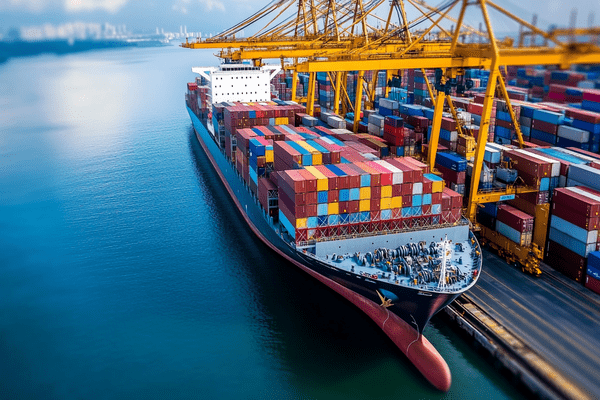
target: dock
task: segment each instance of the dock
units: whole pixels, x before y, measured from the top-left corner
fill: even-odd
[[[537,278],[523,273],[494,254],[484,250],[484,271],[477,286],[454,302],[445,309],[445,315],[469,340],[473,340],[483,354],[494,359],[493,364],[497,366],[516,383],[540,399],[594,399],[600,396],[600,382],[597,378],[600,370],[600,336],[598,332],[600,317],[600,296],[542,264],[543,275]]]

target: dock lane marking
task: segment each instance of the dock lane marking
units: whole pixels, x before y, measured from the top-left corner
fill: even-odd
[[[519,355],[529,362],[532,368],[538,371],[539,374],[546,377],[550,381],[557,382],[557,386],[573,399],[593,399],[572,383],[569,379],[564,377],[562,373],[553,368],[550,364],[541,358],[536,352],[531,349],[509,332],[505,330],[506,335],[501,336],[511,347],[518,351]],[[486,322],[490,321],[489,317],[479,310],[473,304],[465,308],[480,320],[484,325],[488,326]],[[541,337],[550,338],[542,331],[532,326],[532,329],[539,332]],[[470,293],[469,294],[488,307],[491,307],[477,296]],[[523,317],[515,313],[516,317],[525,323],[530,322]],[[502,303],[498,302],[502,307],[506,308],[509,312],[514,313],[514,311],[506,306]],[[485,315],[485,318],[481,319],[481,315]],[[513,340],[506,340],[511,336]],[[494,320],[494,325],[498,324]]]
[[[496,282],[504,287],[510,291],[516,296],[524,300],[528,299],[527,297],[523,296],[523,294],[516,291],[497,278],[493,276],[486,272],[486,276],[488,276]],[[547,287],[543,286],[539,283],[532,279],[529,281],[533,284],[546,291],[546,293],[551,294],[548,290]],[[596,323],[597,319],[592,318],[589,314],[582,313],[584,317],[592,322]],[[597,312],[597,309],[593,308],[586,304],[585,307],[590,311]],[[565,301],[564,304],[568,304],[572,303],[572,301]],[[580,301],[576,301],[583,305],[584,303]],[[566,299],[569,300],[577,300],[575,299]],[[481,289],[480,285],[477,287]]]
[[[565,342],[570,344],[578,350],[585,357],[592,361],[596,361],[588,356],[589,351],[574,340],[571,336],[567,336],[563,331],[557,329],[552,325],[548,323],[538,315],[523,305],[513,298],[510,299],[514,304],[539,321],[556,335],[562,338]],[[488,296],[497,304],[498,304],[516,318],[525,322],[525,325],[538,330],[537,327],[531,324],[531,320],[525,319],[512,308],[498,299],[483,288],[477,287]],[[547,339],[546,342],[560,344],[540,330]],[[507,288],[512,292],[520,299],[523,299],[523,297],[511,289]],[[516,330],[521,332],[522,336],[526,336],[523,331],[522,331],[517,328]],[[487,303],[486,306],[490,307]],[[514,324],[512,324],[514,328]]]

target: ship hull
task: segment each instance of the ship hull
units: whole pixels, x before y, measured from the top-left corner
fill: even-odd
[[[288,244],[272,227],[258,203],[258,199],[251,194],[231,163],[213,139],[205,126],[188,106],[188,112],[192,121],[196,137],[245,221],[256,236],[274,251],[350,301],[362,310],[381,327],[400,349],[435,387],[444,391],[449,389],[451,379],[449,369],[445,361],[421,333],[431,316],[454,300],[461,293],[435,293],[402,287],[344,271],[322,262],[308,254],[297,251]],[[379,305],[380,301],[377,292],[383,290],[396,294],[398,299],[388,309]]]

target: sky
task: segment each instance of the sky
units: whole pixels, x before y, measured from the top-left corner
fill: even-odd
[[[157,27],[172,31],[179,31],[179,25],[186,25],[189,32],[219,32],[242,20],[267,4],[270,0],[0,0],[0,32],[5,32],[11,27],[16,27],[48,23],[57,24],[72,22],[82,22],[109,23],[115,25],[125,24],[130,31],[154,31]],[[588,26],[588,17],[591,12],[598,13],[594,17],[594,25],[600,25],[600,3],[596,0],[578,0],[574,1],[554,0],[495,0],[495,2],[530,22],[535,9],[540,26],[554,24],[565,27],[569,25],[569,17],[574,6],[578,7],[577,18],[577,26]],[[497,25],[500,30],[505,24],[492,14],[492,20],[498,19]],[[444,0],[427,1],[432,6],[442,3]]]

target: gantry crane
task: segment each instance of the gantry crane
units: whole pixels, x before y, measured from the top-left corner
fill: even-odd
[[[359,71],[355,106],[355,130],[360,116],[364,71],[395,71],[408,69],[431,68],[439,69],[441,73],[436,84],[437,95],[428,87],[435,104],[431,138],[429,143],[428,164],[434,168],[444,103],[456,114],[449,96],[450,89],[456,78],[470,68],[482,68],[490,71],[486,90],[465,215],[475,225],[478,204],[513,199],[515,194],[535,191],[535,189],[521,186],[509,186],[504,190],[482,192],[478,190],[494,97],[497,89],[506,102],[520,145],[523,140],[500,70],[501,66],[556,65],[564,69],[574,64],[600,64],[600,48],[588,35],[598,34],[599,28],[544,31],[489,0],[449,0],[436,9],[419,0],[405,0],[411,5],[418,9],[421,15],[413,21],[408,21],[404,0],[391,0],[386,19],[375,13],[384,0],[337,2],[333,0],[297,0],[296,17],[278,23],[278,18],[295,4],[296,0],[281,0],[272,2],[252,17],[213,38],[183,45],[190,48],[221,48],[220,57],[236,60],[251,59],[258,65],[265,59],[292,59],[294,72],[292,92],[295,96],[298,72],[309,73],[309,87],[306,101],[307,113],[313,114],[316,72],[328,72],[335,85],[334,103],[337,108],[344,93],[344,74],[350,71]],[[518,261],[531,272],[537,272],[542,253],[539,243],[527,248],[513,245],[482,227],[483,236],[494,243],[514,261]],[[518,43],[509,38],[499,41],[495,36],[489,13],[490,8],[519,25],[521,33]],[[233,35],[253,23],[272,13],[276,16],[262,29],[251,37],[243,40],[235,39]],[[478,7],[486,32],[482,32],[464,24],[465,14]],[[544,43],[539,45],[532,41],[525,47],[523,38],[528,35],[541,36]],[[460,9],[457,20],[450,17],[449,13],[460,3]],[[451,30],[443,28],[442,21],[453,21],[457,25]],[[466,35],[478,35],[480,41],[464,41]],[[399,16],[397,24],[391,22],[394,10]],[[384,28],[374,27],[372,22],[384,24]],[[415,31],[426,23],[430,24],[427,28]]]

